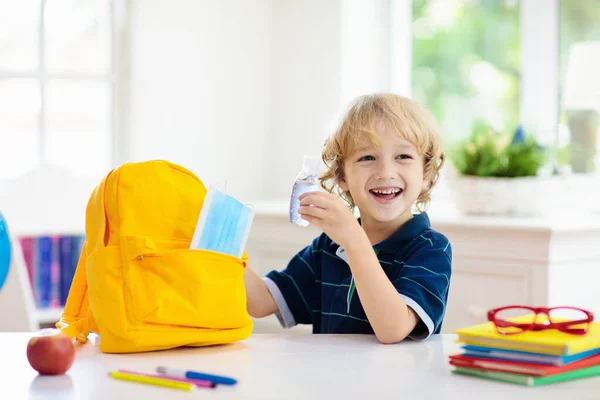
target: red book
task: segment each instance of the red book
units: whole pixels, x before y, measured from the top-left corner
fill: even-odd
[[[30,282],[33,288],[34,277],[35,275],[33,269],[34,264],[33,255],[33,239],[30,237],[20,237],[19,239],[21,246],[23,255],[27,270]]]
[[[449,363],[454,366],[484,370],[507,372],[531,376],[549,376],[565,372],[592,366],[600,365],[600,353],[568,364],[558,366],[534,363],[528,363],[516,361],[471,357],[458,354],[449,356]]]

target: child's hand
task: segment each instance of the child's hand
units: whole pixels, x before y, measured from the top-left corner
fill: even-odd
[[[303,219],[323,230],[331,239],[342,247],[347,248],[350,240],[357,237],[357,233],[363,232],[360,225],[355,217],[347,206],[339,197],[327,192],[311,192],[303,194],[299,198],[300,202],[299,213]]]

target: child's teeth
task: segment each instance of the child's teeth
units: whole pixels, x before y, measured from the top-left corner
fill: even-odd
[[[389,194],[398,193],[399,191],[399,189],[392,189],[388,190],[373,190],[374,193],[383,194]]]

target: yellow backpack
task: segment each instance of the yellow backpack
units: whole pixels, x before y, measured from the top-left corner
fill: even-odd
[[[111,171],[94,190],[87,205],[86,216],[86,238],[62,317],[56,326],[80,342],[85,342],[90,331],[100,335],[100,351],[107,353],[123,353],[147,351],[186,346],[201,346],[234,342],[248,338],[254,325],[246,310],[246,295],[243,276],[247,260],[246,254],[239,258],[215,252],[189,248],[206,192],[204,185],[194,174],[182,167],[165,161],[149,161],[137,163],[127,163]]]

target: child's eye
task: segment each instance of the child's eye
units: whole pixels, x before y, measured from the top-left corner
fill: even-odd
[[[366,156],[361,157],[358,161],[371,161],[375,159],[373,156],[368,155]]]
[[[412,159],[413,157],[411,155],[407,154],[402,154],[397,157],[399,159],[405,160],[403,159]]]

